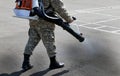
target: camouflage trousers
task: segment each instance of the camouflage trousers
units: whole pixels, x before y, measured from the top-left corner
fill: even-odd
[[[30,26],[28,34],[29,34],[29,38],[24,51],[24,54],[30,54],[31,55],[33,51],[39,42],[41,39],[47,51],[49,57],[51,57],[55,56],[56,52],[55,39],[54,33],[55,25],[52,23],[47,22],[43,20],[30,20],[29,23]]]

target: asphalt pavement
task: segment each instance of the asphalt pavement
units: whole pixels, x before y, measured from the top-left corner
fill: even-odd
[[[57,53],[57,59],[60,61],[65,63],[65,67],[60,69],[50,70],[48,70],[49,63],[49,59],[47,55],[46,49],[41,41],[35,49],[33,54],[31,58],[31,62],[34,66],[34,68],[28,71],[24,72],[21,71],[21,66],[23,59],[23,53],[28,37],[27,30],[28,32],[29,26],[28,20],[12,17],[14,16],[13,9],[15,5],[14,0],[1,0],[0,5],[1,10],[0,13],[0,76],[120,76],[120,23],[120,1],[118,0],[74,0],[64,0],[66,7],[71,15],[75,16],[78,19],[71,24],[72,25],[77,25],[79,26],[79,30],[83,33],[86,39],[83,43],[81,43],[68,33],[60,27],[56,25],[55,35],[56,39]]]

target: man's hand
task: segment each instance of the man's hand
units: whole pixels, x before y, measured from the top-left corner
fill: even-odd
[[[75,19],[71,19],[68,23],[72,23],[74,20]]]
[[[75,20],[77,19],[74,17],[72,17],[70,21],[67,23],[71,23]]]

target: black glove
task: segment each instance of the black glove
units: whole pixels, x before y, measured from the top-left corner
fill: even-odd
[[[22,0],[17,0],[14,2],[18,2]]]

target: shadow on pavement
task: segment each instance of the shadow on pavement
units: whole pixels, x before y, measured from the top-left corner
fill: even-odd
[[[33,74],[29,76],[43,76],[49,72],[50,71],[52,70],[47,69],[42,71],[41,71]],[[62,71],[57,73],[51,76],[60,76],[64,74],[70,72],[68,70],[64,70]]]
[[[69,70],[64,70],[61,72],[57,73],[51,76],[60,76],[64,74],[69,72]]]
[[[1,76],[19,76],[26,71],[21,70],[19,71],[17,71],[10,74],[5,73],[1,74],[0,75]],[[43,76],[49,72],[50,71],[52,70],[46,69],[45,70],[31,74],[30,76]],[[69,70],[64,70],[62,71],[52,75],[53,76],[60,76],[64,74],[69,72]]]
[[[18,71],[17,71],[10,74],[5,73],[1,74],[0,75],[1,76],[19,76],[23,73],[25,72],[22,70]]]
[[[29,76],[42,76],[46,74],[50,71],[49,69],[45,69],[45,70],[32,74]]]

